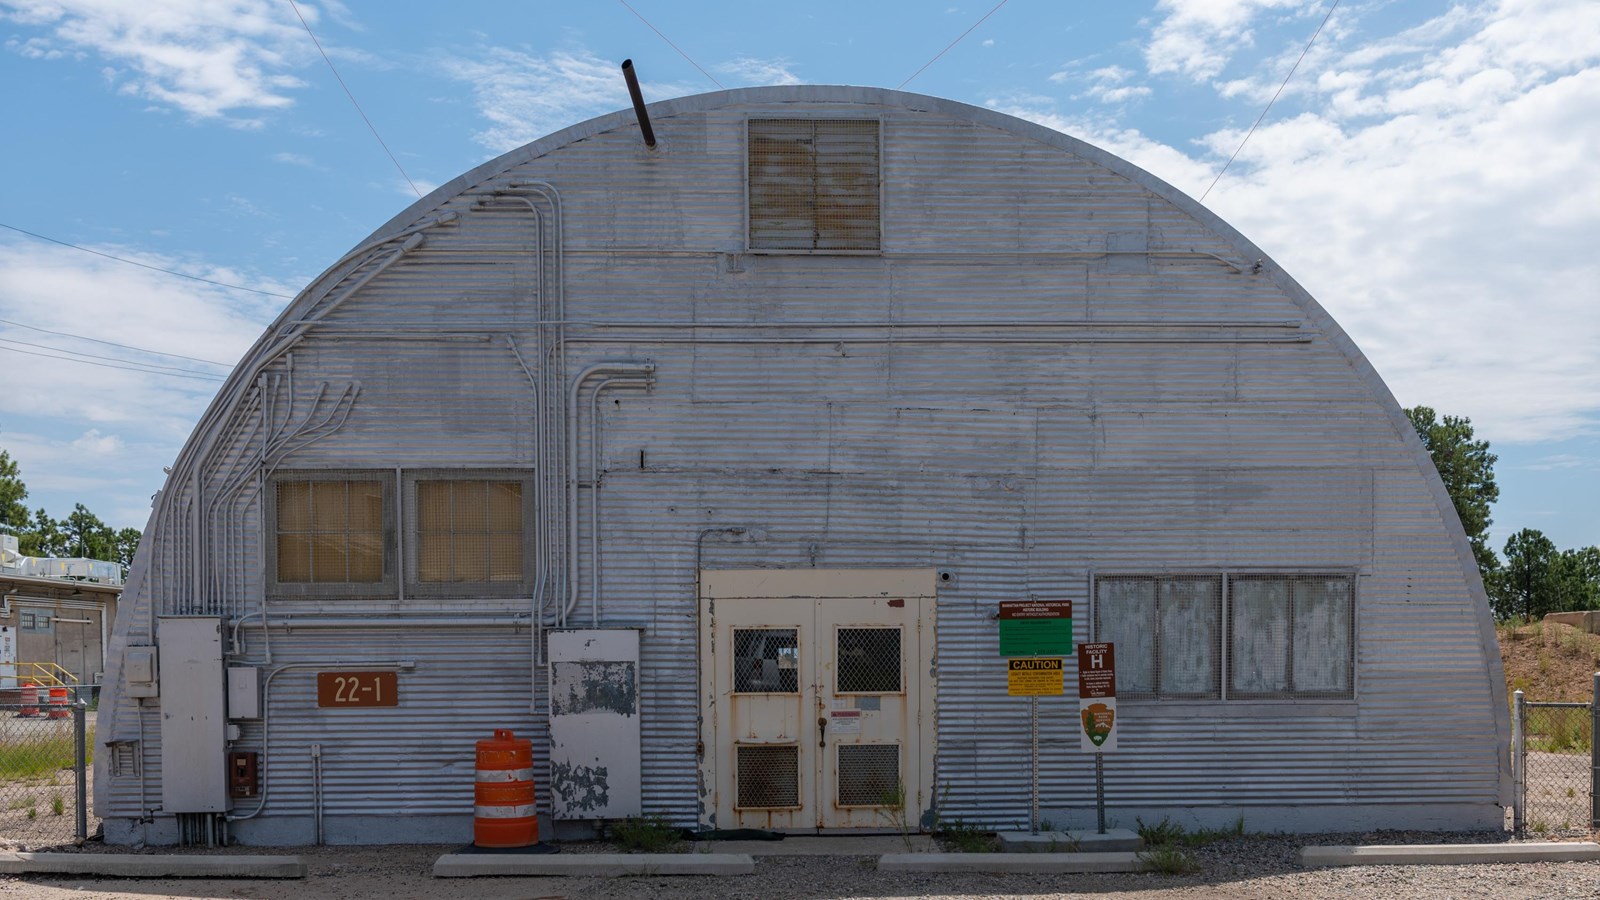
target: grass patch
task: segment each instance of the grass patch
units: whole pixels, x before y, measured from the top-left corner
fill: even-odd
[[[1195,858],[1185,847],[1170,843],[1148,848],[1139,852],[1138,857],[1148,865],[1152,871],[1168,875],[1194,874],[1200,870],[1199,862]]]
[[[1181,824],[1172,822],[1169,818],[1165,817],[1158,823],[1152,824],[1143,823],[1142,818],[1136,817],[1137,833],[1147,847],[1173,846],[1184,840],[1186,833]]]
[[[609,831],[612,842],[626,850],[636,850],[649,853],[664,852],[676,847],[681,840],[680,830],[668,822],[664,816],[657,814],[643,817],[630,817],[611,824]]]
[[[61,736],[26,738],[0,745],[0,782],[36,780],[47,778],[64,769],[72,769],[75,758],[72,734],[68,733]],[[91,752],[93,745],[92,731],[87,738]]]

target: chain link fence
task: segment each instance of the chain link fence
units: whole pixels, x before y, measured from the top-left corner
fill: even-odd
[[[1593,703],[1562,703],[1526,701],[1520,691],[1515,694],[1513,731],[1516,741],[1514,827],[1517,832],[1551,833],[1600,827],[1600,809],[1595,808],[1594,777],[1597,762],[1594,733],[1597,710]]]
[[[34,849],[83,840],[88,835],[88,767],[93,744],[91,716],[85,705],[57,706],[43,703],[32,705],[0,704],[0,837],[23,848]]]

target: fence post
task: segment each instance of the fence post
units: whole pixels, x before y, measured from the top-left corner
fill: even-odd
[[[1524,691],[1518,690],[1514,692],[1512,745],[1511,749],[1513,782],[1513,832],[1518,835],[1522,834],[1524,829],[1525,797],[1524,725],[1525,709]]]
[[[86,734],[86,703],[80,698],[72,707],[74,734],[76,789],[75,837],[80,841],[87,839],[87,757]]]
[[[1593,675],[1592,693],[1590,706],[1591,722],[1590,742],[1591,746],[1591,827],[1600,829],[1600,671]]]

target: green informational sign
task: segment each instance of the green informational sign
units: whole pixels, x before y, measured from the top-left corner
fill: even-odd
[[[1071,601],[1004,601],[999,604],[999,644],[1001,657],[1067,656],[1073,653]]]

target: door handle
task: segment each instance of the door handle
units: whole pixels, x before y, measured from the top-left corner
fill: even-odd
[[[826,729],[828,721],[826,717],[819,717],[818,721],[819,731],[819,747],[826,748]]]

